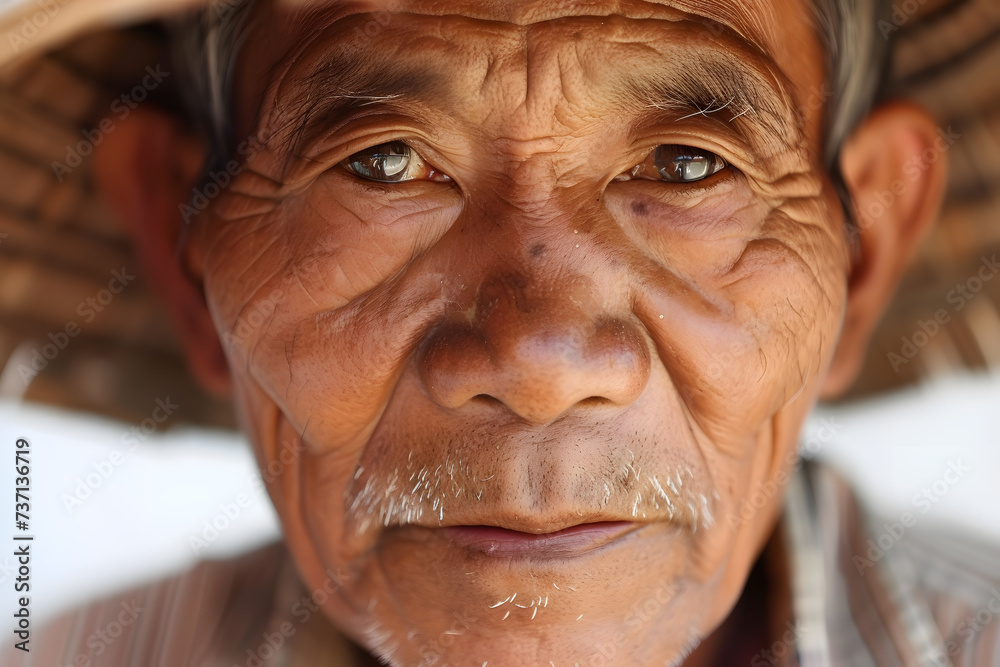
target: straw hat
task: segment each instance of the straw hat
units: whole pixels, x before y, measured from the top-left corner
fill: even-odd
[[[92,149],[131,105],[146,99],[169,107],[179,96],[170,77],[163,30],[147,21],[192,6],[191,0],[28,0],[8,9],[0,22],[0,163],[0,360],[7,362],[0,378],[0,396],[15,396],[138,422],[149,416],[157,398],[168,397],[181,406],[177,419],[206,425],[233,426],[230,405],[202,393],[188,373],[170,323],[145,280],[125,232],[96,192],[90,161]],[[166,74],[155,87],[142,85],[148,63],[161,63]]]
[[[169,78],[154,90],[138,92],[148,62],[167,62],[164,33],[150,20],[197,4],[199,0],[27,0],[8,8],[0,18],[0,225],[0,360],[7,361],[0,379],[0,393],[138,421],[148,415],[156,398],[167,395],[184,406],[184,420],[216,426],[231,426],[231,412],[227,403],[204,396],[186,373],[179,347],[138,266],[123,230],[96,193],[88,156],[105,120],[122,110],[121,96],[148,97],[168,106],[177,95]],[[948,151],[952,166],[948,199],[940,221],[904,282],[872,344],[869,359],[851,397],[897,388],[946,371],[1000,364],[1000,280],[977,279],[984,260],[1000,254],[1000,6],[998,0],[897,0],[892,19],[879,25],[881,33],[896,40],[889,94],[913,98],[930,110],[953,139]],[[113,270],[132,276],[126,289],[113,293]]]
[[[894,389],[917,382],[922,378],[967,368],[978,369],[1000,365],[1000,275],[992,276],[992,256],[1000,256],[1000,0],[895,0],[892,20],[880,26],[881,33],[896,39],[888,95],[914,99],[933,114],[951,145],[947,150],[950,163],[948,191],[941,217],[904,280],[871,345],[868,361],[850,396],[854,397]]]

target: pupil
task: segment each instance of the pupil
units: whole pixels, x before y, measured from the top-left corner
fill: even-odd
[[[349,161],[350,168],[356,173],[375,180],[390,181],[405,173],[410,161],[410,147],[402,141],[393,141],[356,153]]]
[[[691,158],[678,158],[678,165],[682,179],[689,180],[701,179],[708,175],[709,165],[709,161],[704,155]]]
[[[703,151],[692,147],[682,146],[662,146],[657,152],[656,160],[658,172],[663,179],[669,181],[694,181],[702,179],[712,174],[713,160]]]
[[[386,177],[393,177],[404,171],[408,164],[409,160],[409,150],[407,146],[401,142],[393,142],[379,147],[378,147],[372,156],[376,166],[376,170]]]

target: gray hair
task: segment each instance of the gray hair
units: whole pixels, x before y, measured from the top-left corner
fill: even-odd
[[[248,17],[251,0],[210,0],[209,5],[203,9],[188,13],[168,22],[173,62],[183,78],[182,93],[192,120],[209,140],[209,158],[206,162],[205,172],[228,161],[234,152],[236,143],[232,125],[232,95],[236,62],[249,27]]]
[[[888,0],[811,0],[817,34],[828,55],[826,78],[825,130],[824,161],[844,205],[850,223],[854,222],[853,209],[839,167],[840,148],[852,130],[868,113],[876,101],[888,67],[890,46],[888,40],[876,32],[877,22],[887,14]],[[181,18],[172,25],[174,51],[179,71],[187,75],[186,90],[191,113],[212,142],[209,166],[217,165],[229,159],[234,149],[231,118],[231,91],[235,64],[249,24],[247,18],[252,0],[215,0],[209,7]]]
[[[889,58],[889,42],[875,30],[878,22],[886,13],[886,3],[882,0],[813,0],[814,15],[818,32],[828,54],[827,79],[832,88],[833,97],[827,113],[825,154],[828,164],[837,157],[840,147],[853,129],[868,113],[876,100],[886,74]]]
[[[841,200],[851,232],[857,233],[855,210],[840,168],[839,160],[841,147],[856,125],[866,117],[878,99],[887,75],[890,59],[890,43],[886,37],[876,33],[876,26],[888,13],[888,0],[813,0],[813,10],[816,27],[827,54],[827,80],[831,97],[824,111],[825,134],[824,159],[829,174]]]

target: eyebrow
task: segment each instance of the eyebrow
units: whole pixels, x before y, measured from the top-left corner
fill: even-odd
[[[731,48],[700,42],[688,51],[680,50],[692,46],[689,39],[665,44],[665,51],[672,56],[662,68],[654,68],[652,74],[612,79],[617,73],[609,69],[611,100],[617,106],[635,110],[651,109],[669,113],[677,121],[696,116],[728,124],[745,139],[758,159],[798,148],[806,131],[803,113],[787,92],[791,86],[772,59],[760,49],[727,27],[718,27],[713,41],[726,44]],[[446,71],[435,67],[433,62],[406,63],[392,62],[355,51],[332,53],[301,79],[295,99],[282,114],[291,130],[286,137],[289,159],[304,146],[335,129],[353,111],[372,104],[386,110],[396,106],[412,114],[414,101],[429,108],[445,109],[456,101],[456,91]]]
[[[670,112],[676,122],[696,115],[732,125],[736,120],[740,121],[735,127],[754,148],[772,153],[799,148],[806,132],[803,111],[787,93],[791,86],[768,56],[738,36],[729,38],[742,43],[736,52],[710,46],[699,48],[685,55],[682,65],[671,63],[651,75],[627,77],[615,88],[616,103],[635,109],[654,109]]]
[[[276,134],[284,135],[285,148],[290,158],[301,148],[333,130],[352,112],[362,107],[377,105],[382,109],[419,100],[427,105],[446,104],[451,98],[450,89],[442,72],[426,66],[415,67],[396,64],[390,67],[377,59],[373,60],[356,54],[328,59],[301,79],[300,87],[282,114]],[[406,106],[407,111],[412,112],[412,107]]]

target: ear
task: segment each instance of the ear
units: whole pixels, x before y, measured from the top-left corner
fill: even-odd
[[[94,151],[93,164],[97,186],[131,237],[144,274],[154,292],[165,306],[179,336],[191,373],[204,388],[217,395],[226,395],[230,390],[230,377],[220,342],[206,305],[202,285],[185,266],[184,255],[177,246],[183,230],[179,206],[188,200],[204,165],[205,151],[202,141],[187,130],[169,113],[141,105],[117,124],[113,133],[108,133]]]
[[[833,398],[845,391],[856,378],[864,361],[870,337],[907,267],[938,215],[947,176],[947,153],[952,141],[943,134],[925,111],[910,103],[894,102],[878,108],[855,130],[841,150],[840,166],[854,204],[858,225],[856,254],[849,280],[847,311],[837,349],[821,390],[822,399]]]

